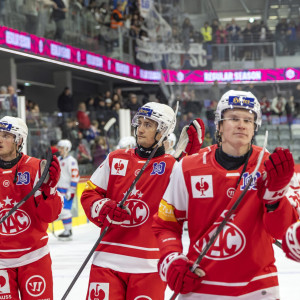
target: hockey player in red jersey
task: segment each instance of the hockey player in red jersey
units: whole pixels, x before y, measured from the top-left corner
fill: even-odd
[[[126,210],[117,206],[147,160],[156,145],[164,133],[169,129],[169,135],[174,130],[176,121],[173,110],[168,106],[163,104],[151,102],[141,107],[132,120],[132,124],[136,132],[137,147],[133,149],[121,149],[111,152],[106,159],[98,168],[91,177],[81,197],[81,202],[88,218],[99,227],[109,226],[109,230],[97,248],[93,260],[90,275],[88,291],[86,299],[93,299],[100,294],[103,299],[115,300],[136,299],[163,300],[166,284],[160,280],[157,270],[157,263],[160,256],[158,245],[151,228],[153,214],[157,212],[158,206],[169,181],[169,176],[176,161],[173,156],[165,153],[164,147],[160,145],[125,203]],[[185,129],[183,136],[186,136],[185,151],[190,154],[200,149],[204,127],[202,121],[194,120],[192,125]]]
[[[58,159],[54,156],[49,169],[48,177],[37,192],[31,197],[0,225],[0,287],[1,299],[27,300],[32,299],[53,299],[53,284],[50,255],[49,251],[47,230],[48,224],[56,219],[61,211],[63,198],[56,191],[56,187],[60,174]],[[22,119],[8,116],[4,116],[0,121],[0,173],[2,185],[0,192],[0,214],[1,218],[28,194],[39,179],[43,170],[43,164],[41,160],[24,154],[21,151],[28,134],[28,127]]]
[[[255,132],[261,124],[261,112],[259,103],[253,94],[249,92],[230,90],[222,96],[218,104],[215,115],[217,144],[200,150],[198,154],[183,158],[172,171],[170,182],[160,204],[158,212],[154,217],[153,227],[162,255],[158,265],[160,276],[176,294],[180,294],[178,299],[217,300],[241,299],[246,300],[279,299],[279,292],[277,272],[272,244],[274,239],[281,239],[288,227],[297,220],[297,211],[292,199],[299,184],[294,173],[294,160],[289,150],[280,148],[270,155],[268,152],[264,154],[262,163],[242,201],[199,264],[193,274],[190,269],[233,204],[245,188],[248,182],[250,174],[254,171],[261,148],[252,144]],[[181,240],[182,224],[187,219],[190,242],[188,253],[184,256]]]

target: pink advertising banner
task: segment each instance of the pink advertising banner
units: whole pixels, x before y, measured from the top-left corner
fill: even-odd
[[[16,50],[21,53],[25,53],[71,64],[75,66],[81,66],[87,68],[94,69],[124,77],[124,79],[129,78],[134,80],[138,83],[148,82],[158,83],[162,81],[168,84],[202,84],[211,83],[216,80],[220,82],[231,82],[236,83],[241,82],[269,82],[292,81],[300,81],[300,68],[263,69],[237,70],[223,70],[219,71],[213,70],[181,70],[177,71],[173,70],[146,70],[142,69],[138,66],[110,58],[106,56],[95,53],[63,44],[57,42],[2,26],[0,26],[0,47]]]

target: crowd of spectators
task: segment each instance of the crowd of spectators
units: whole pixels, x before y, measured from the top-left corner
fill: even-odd
[[[52,128],[49,122],[49,112],[47,120],[44,112],[40,112],[38,103],[30,99],[26,99],[26,116],[29,129],[29,140],[32,153],[38,156],[47,149],[49,141],[53,143],[61,138],[70,140],[72,144],[72,154],[78,161],[80,165],[90,164],[94,169],[103,161],[108,153],[116,146],[119,139],[119,108],[130,109],[132,117],[140,106],[149,101],[168,103],[166,98],[158,92],[154,95],[124,93],[120,87],[112,91],[107,90],[102,93],[89,96],[83,101],[75,102],[70,88],[66,87],[57,98],[57,118],[54,123],[59,124],[58,128]],[[277,123],[292,125],[295,121],[300,122],[300,83],[294,84],[288,89],[271,93],[266,89],[254,84],[244,85],[233,85],[229,82],[224,86],[215,81],[206,91],[193,88],[189,85],[178,87],[174,91],[176,100],[180,101],[176,132],[178,136],[183,127],[189,124],[195,117],[200,117],[205,120],[206,130],[204,141],[206,146],[215,143],[215,132],[214,115],[217,103],[223,93],[231,89],[251,91],[258,99],[261,105],[264,124],[273,124],[275,119]],[[10,114],[16,109],[16,99],[17,95],[13,86],[0,86],[0,99],[2,94],[7,95],[10,100]],[[107,134],[104,130],[104,126],[113,117],[116,121]],[[2,115],[7,114],[4,101],[0,101],[1,107],[0,111]],[[176,101],[172,104],[175,108]]]
[[[115,46],[118,46],[119,33],[117,29],[121,28],[122,36],[130,36],[134,45],[134,39],[140,39],[151,42],[182,43],[185,51],[189,50],[191,43],[202,43],[207,52],[207,59],[225,61],[229,59],[229,51],[228,44],[240,44],[232,47],[230,55],[233,60],[260,60],[263,54],[270,56],[274,55],[272,44],[256,45],[259,43],[276,42],[276,55],[294,55],[300,46],[300,20],[288,20],[284,18],[279,19],[275,29],[271,31],[263,20],[253,20],[246,22],[241,26],[233,19],[227,23],[222,23],[216,19],[212,21],[203,21],[203,27],[195,28],[187,14],[181,14],[181,17],[175,17],[165,18],[171,29],[171,34],[167,38],[159,35],[153,36],[150,26],[140,13],[137,0],[125,1],[109,0],[105,1],[101,0],[22,0],[18,3],[18,10],[25,15],[25,28],[27,32],[43,36],[60,41],[69,43],[82,41],[82,47],[91,50],[104,51],[103,54],[109,55]]]

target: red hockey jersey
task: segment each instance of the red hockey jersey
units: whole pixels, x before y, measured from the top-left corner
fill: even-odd
[[[268,157],[270,153],[265,153],[262,163],[241,203],[206,255],[200,263],[200,268],[206,272],[201,286],[190,299],[202,299],[228,299],[222,297],[248,295],[244,299],[270,299],[267,295],[278,297],[278,282],[273,249],[272,245],[275,238],[281,239],[288,226],[297,220],[297,213],[292,204],[299,195],[299,182],[293,177],[287,196],[282,198],[278,208],[272,212],[267,212],[263,202],[257,195],[256,181],[263,171],[263,163]],[[181,236],[182,222],[188,219],[188,225],[190,244],[187,256],[190,260],[195,261],[230,208],[244,189],[249,179],[249,175],[254,171],[261,148],[254,146],[245,171],[238,186],[237,183],[242,171],[243,165],[237,170],[229,171],[220,166],[215,159],[216,144],[214,146],[202,149],[198,154],[184,158],[173,170],[170,182],[161,202],[158,213],[154,218],[153,228],[158,239],[162,255],[172,251],[177,252],[182,252]],[[206,298],[202,295],[206,295],[213,298]]]
[[[165,154],[161,156],[153,158],[150,162],[125,203],[129,208],[131,212],[132,220],[117,228],[108,231],[98,247],[94,256],[93,263],[98,266],[109,268],[117,271],[129,273],[148,273],[157,272],[157,264],[160,254],[156,239],[151,228],[153,215],[158,209],[159,203],[168,184],[170,174],[172,170],[175,160],[171,155]],[[88,182],[81,198],[81,202],[87,216],[93,222],[91,215],[91,208],[94,202],[103,198],[109,198],[120,202],[147,160],[136,155],[134,149],[125,150],[121,149],[110,153],[106,159],[98,168],[94,173]]]
[[[47,229],[49,223],[57,219],[61,211],[63,203],[63,199],[57,191],[54,196],[49,199],[44,200],[40,191],[38,191],[30,198],[5,221],[0,226],[0,269],[9,268],[14,268],[28,264],[38,260],[50,252],[47,245],[48,239]],[[40,168],[40,160],[23,154],[22,158],[15,166],[10,169],[4,169],[0,168],[0,182],[1,186],[0,193],[0,216],[1,218],[19,202],[31,191],[41,175]]]

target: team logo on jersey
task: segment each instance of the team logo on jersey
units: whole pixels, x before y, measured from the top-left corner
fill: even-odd
[[[246,243],[246,239],[244,233],[234,224],[229,221],[220,233],[216,239],[214,243],[210,248],[205,256],[206,258],[214,260],[225,260],[230,259],[238,255],[242,252],[245,247]],[[205,235],[201,241],[200,240],[195,243],[194,247],[199,254],[201,253],[213,234],[215,233],[217,227],[219,226],[220,222],[216,222],[218,223],[214,223],[213,228]]]
[[[113,158],[112,164],[111,175],[116,175],[125,176],[126,174],[127,167],[128,163],[128,160],[120,159],[116,158]]]
[[[105,283],[91,282],[89,286],[89,291],[88,300],[108,300],[109,298],[109,283]]]
[[[156,175],[154,174],[160,175],[164,174],[165,170],[166,164],[165,162],[161,162],[159,163],[155,162],[153,165],[153,169],[150,175]]]
[[[148,219],[150,215],[150,210],[147,204],[143,201],[139,199],[129,199],[126,203],[126,205],[129,209],[131,211],[131,215],[130,220],[125,220],[121,226],[126,227],[134,227],[139,226],[146,222]]]
[[[213,197],[213,192],[212,175],[204,175],[202,176],[191,176],[191,182],[192,192],[193,198],[208,198]]]
[[[28,185],[30,182],[30,173],[26,171],[27,172],[21,173],[23,172],[19,172],[18,171],[17,176],[18,177],[16,185]]]
[[[0,270],[0,294],[5,294],[10,293],[10,289],[9,280],[8,274],[6,270]]]
[[[32,275],[27,281],[25,287],[26,285],[26,290],[30,296],[37,297],[43,294],[46,288],[46,284],[45,280],[42,276],[38,275]]]
[[[16,235],[22,232],[23,232],[29,228],[31,221],[29,215],[24,211],[20,209],[18,209],[8,218],[0,225],[0,235]],[[10,208],[5,208],[1,210],[0,215],[0,219],[3,218],[6,213],[11,210],[11,206]],[[8,196],[7,199],[3,201],[13,200],[12,199],[8,199]],[[0,207],[4,207],[2,203],[0,203]]]
[[[9,187],[10,183],[9,180],[4,180],[3,183],[4,188],[5,187]]]
[[[134,175],[137,176],[138,176],[139,172],[140,174],[141,169],[137,169],[136,171],[135,169]]]
[[[149,218],[150,214],[150,210],[147,204],[142,200],[143,193],[135,187],[134,187],[130,194],[129,193],[128,199],[125,203],[125,204],[129,209],[131,211],[131,215],[130,220],[125,220],[121,226],[126,227],[134,227],[139,226],[146,222]],[[127,195],[125,191],[124,196]]]
[[[249,181],[252,176],[249,172],[244,172],[242,176],[242,183],[240,189],[240,190],[244,190]],[[261,176],[260,172],[257,172],[252,181],[249,187],[249,190],[257,190],[257,184],[256,186],[257,179]]]
[[[230,198],[232,198],[235,192],[235,188],[231,187],[227,190],[227,196]]]

